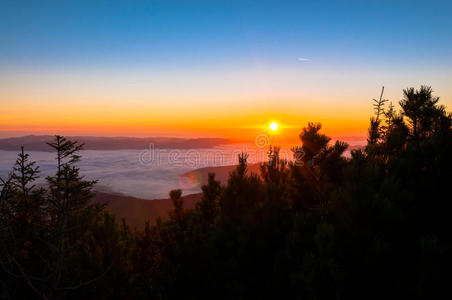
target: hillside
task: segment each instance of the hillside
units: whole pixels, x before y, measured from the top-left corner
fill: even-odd
[[[146,220],[150,220],[153,224],[159,215],[164,220],[168,220],[168,213],[172,208],[172,203],[170,199],[157,199],[153,200],[143,199],[117,194],[108,193],[96,191],[93,201],[97,203],[108,203],[107,209],[115,214],[118,220],[125,218],[128,224],[133,228],[141,228]],[[202,194],[191,194],[183,197],[185,208],[194,208],[196,202],[201,199]]]
[[[234,165],[227,165],[229,166],[207,167],[197,169],[184,173],[180,175],[180,180],[184,185],[189,186],[195,186],[199,185],[200,186],[204,185],[208,183],[208,173],[215,173],[215,177],[222,185],[226,185],[229,177],[230,172],[234,170],[238,166]],[[249,173],[254,173],[260,176],[260,169],[259,164],[249,164],[247,169]]]

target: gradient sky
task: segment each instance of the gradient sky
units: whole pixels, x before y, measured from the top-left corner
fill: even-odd
[[[452,1],[213,1],[40,1],[0,0],[0,136],[49,133],[98,135],[179,136],[218,136],[241,139],[251,139],[271,121],[279,121],[282,134],[294,136],[309,121],[322,121],[326,132],[334,136],[365,136],[371,112],[371,99],[379,96],[381,86],[385,85],[385,96],[395,103],[402,98],[402,89],[411,86],[430,85],[448,108],[452,107]]]

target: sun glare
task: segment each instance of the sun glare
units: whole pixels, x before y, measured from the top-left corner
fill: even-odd
[[[273,122],[269,125],[269,127],[272,131],[276,131],[278,129],[279,125],[277,123]]]

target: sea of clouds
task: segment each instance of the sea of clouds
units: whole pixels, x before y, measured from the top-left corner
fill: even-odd
[[[167,198],[171,189],[181,188],[184,194],[200,192],[200,185],[186,186],[181,182],[180,175],[191,170],[208,166],[215,166],[232,165],[237,163],[237,155],[243,151],[250,152],[250,162],[265,159],[266,152],[263,148],[260,152],[245,147],[236,145],[206,149],[160,149],[132,150],[85,150],[81,152],[82,159],[76,164],[80,169],[81,174],[88,180],[99,180],[96,189],[103,191],[112,192],[146,199]],[[55,153],[50,152],[30,151],[30,159],[35,161],[40,168],[40,177],[37,181],[38,185],[45,184],[45,176],[54,175],[56,170],[56,164]],[[5,179],[11,171],[17,156],[17,151],[0,150],[0,177]]]
[[[181,179],[180,175],[199,168],[232,165],[237,164],[239,154],[245,152],[249,154],[248,163],[261,162],[267,160],[268,141],[257,139],[254,144],[233,144],[204,149],[154,149],[151,144],[148,149],[140,150],[87,150],[81,151],[82,158],[76,165],[80,168],[80,172],[87,180],[99,180],[96,186],[97,190],[122,194],[147,199],[154,199],[167,198],[170,190],[175,189],[182,189],[184,195],[201,191],[200,185],[196,181],[188,184],[186,180]],[[56,161],[54,152],[29,151],[30,159],[35,161],[40,168],[40,177],[37,181],[37,185],[45,185],[45,176],[54,175],[56,171]],[[5,179],[11,171],[17,156],[17,151],[0,150],[0,177]],[[281,158],[290,160],[294,157],[289,146],[281,148]],[[349,150],[344,155],[349,156]]]

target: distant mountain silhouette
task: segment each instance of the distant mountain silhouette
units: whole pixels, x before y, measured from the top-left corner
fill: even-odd
[[[185,138],[163,137],[149,137],[145,138],[123,137],[103,137],[81,136],[73,136],[67,138],[74,141],[78,141],[85,144],[84,150],[108,150],[131,149],[148,149],[151,143],[155,148],[166,149],[178,149],[201,148],[209,148],[220,145],[232,143],[229,140],[220,138]],[[52,141],[54,137],[50,135],[29,135],[29,136],[6,138],[0,140],[0,150],[11,150],[18,151],[22,145],[28,151],[53,151],[46,143]]]

